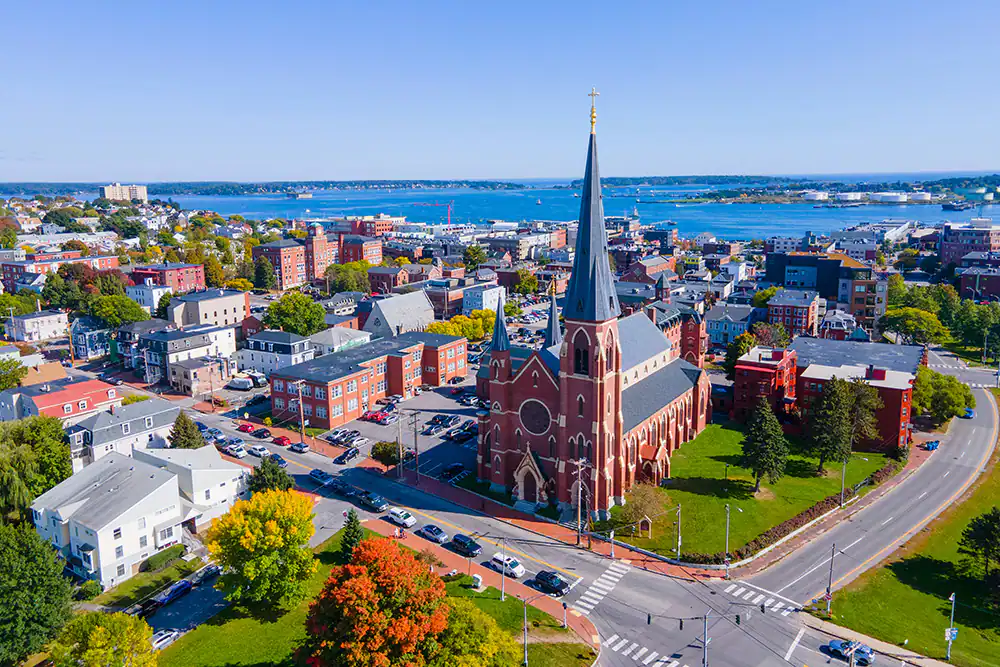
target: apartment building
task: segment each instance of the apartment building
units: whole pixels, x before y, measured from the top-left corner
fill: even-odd
[[[46,275],[57,272],[63,264],[84,264],[96,270],[106,270],[120,267],[118,256],[96,256],[80,257],[78,252],[71,253],[60,253],[56,256],[37,254],[28,255],[24,261],[3,261],[0,265],[4,290],[15,294],[18,281],[24,280],[26,275]]]
[[[168,447],[167,438],[179,413],[179,408],[162,398],[152,398],[141,402],[119,407],[112,405],[110,410],[97,412],[66,428],[74,473],[112,453],[131,457],[134,450],[149,447]]]
[[[138,200],[143,203],[148,203],[147,185],[123,185],[117,182],[106,186],[99,186],[99,197],[114,201],[123,201],[130,202],[133,200]]]
[[[160,299],[166,294],[173,294],[173,288],[166,285],[158,285],[152,282],[152,279],[147,279],[139,284],[128,286],[126,288],[126,295],[141,306],[145,310],[152,315],[158,307]]]
[[[946,267],[950,264],[960,265],[962,258],[970,252],[1000,252],[1000,224],[995,224],[991,218],[974,218],[970,221],[963,223],[945,223],[940,237],[940,254],[942,267]]]
[[[780,291],[769,300],[768,307],[767,321],[771,324],[783,324],[790,336],[805,335],[816,335],[818,328],[820,298],[817,292],[810,290],[792,290],[786,289]]]
[[[50,416],[60,419],[65,427],[79,422],[87,417],[102,411],[121,406],[123,395],[113,386],[100,380],[69,379],[9,389],[0,392],[0,421],[10,421],[40,415]]]
[[[340,238],[340,251],[341,263],[346,263],[364,260],[373,265],[382,264],[382,239],[355,235],[347,235]]]
[[[150,280],[154,285],[169,286],[175,294],[197,290],[204,290],[206,286],[203,265],[182,263],[163,263],[165,264],[140,266],[134,268],[131,274],[131,279],[137,284]]]
[[[31,342],[38,342],[50,340],[68,335],[68,316],[65,312],[54,310],[44,310],[38,312],[9,317],[5,323],[5,330],[8,337],[14,341]]]
[[[253,258],[263,257],[269,261],[274,268],[278,290],[287,290],[304,284],[308,281],[306,269],[305,246],[293,239],[283,239],[253,247],[252,253]]]
[[[250,314],[250,306],[249,293],[239,291],[213,288],[201,291],[193,292],[172,298],[167,317],[177,328],[195,325],[228,326],[239,326]]]
[[[289,332],[273,330],[264,330],[247,339],[245,347],[237,353],[237,363],[240,371],[252,370],[268,375],[279,369],[314,359],[315,351],[308,338]]]

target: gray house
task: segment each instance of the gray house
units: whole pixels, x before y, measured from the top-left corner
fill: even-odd
[[[152,398],[126,406],[114,407],[109,411],[94,414],[65,429],[69,440],[74,473],[113,451],[131,457],[134,449],[167,446],[167,437],[179,413],[179,408],[170,402],[160,398]]]
[[[756,309],[748,305],[734,305],[727,303],[721,303],[712,307],[704,316],[706,323],[706,329],[712,345],[718,347],[725,347],[738,336],[746,332],[753,323],[766,319],[766,309]]]
[[[413,331],[424,331],[428,325],[434,321],[434,309],[425,292],[417,291],[411,293],[397,295],[387,298],[372,301],[372,309],[362,328],[377,338],[389,338]]]

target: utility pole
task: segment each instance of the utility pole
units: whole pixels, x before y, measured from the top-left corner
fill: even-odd
[[[300,443],[304,444],[304,430],[305,426],[304,415],[304,407],[302,399],[302,387],[303,381],[300,380],[295,383],[297,387],[298,391],[299,414],[300,422]]]
[[[708,624],[707,626],[708,618],[708,613],[707,611],[703,618],[703,654],[702,667],[708,667]]]
[[[727,502],[725,506],[726,512],[726,525],[725,548],[725,578],[730,580],[730,570],[729,572],[730,564],[729,544],[730,528],[730,506]]]
[[[505,601],[505,582],[507,577],[506,572],[507,567],[506,554],[506,537],[501,537],[502,556],[501,579],[501,602]]]
[[[214,379],[212,371],[212,366],[210,363],[209,368],[210,397],[210,400],[213,414],[216,410],[215,402],[214,385]]]
[[[402,442],[402,417],[400,414],[400,418],[397,421],[397,449],[399,460],[397,467],[397,477],[401,479],[403,475],[404,455],[404,450]]]
[[[582,543],[582,507],[583,493],[582,478],[583,460],[579,459],[577,462],[577,485],[578,489],[577,498],[577,547]]]
[[[71,328],[69,324],[67,326],[67,333],[69,344],[69,349],[71,360],[71,367],[75,367],[75,352],[74,348]]]
[[[950,598],[951,604],[951,612],[948,633],[948,642],[946,655],[946,659],[950,662],[953,637],[954,617],[956,602],[956,594],[953,593]]]
[[[845,457],[843,464],[842,471],[842,483],[840,497],[840,508],[843,509],[845,504],[844,499],[845,494],[846,472],[846,468],[848,460],[848,457]]]
[[[828,617],[830,616],[832,604],[832,590],[834,567],[834,559],[836,551],[836,545],[833,543],[831,550],[830,568],[827,591],[826,595],[827,609],[826,609]]]
[[[418,431],[418,420],[417,415],[415,412],[411,414],[414,440],[415,464],[415,483],[418,488],[420,485],[419,460]]]

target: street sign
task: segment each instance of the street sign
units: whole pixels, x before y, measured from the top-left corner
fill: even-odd
[[[823,598],[825,601],[829,601],[832,600],[832,594],[830,593],[826,593]]]
[[[958,632],[958,628],[949,628],[945,630],[945,641],[953,641],[957,639]]]

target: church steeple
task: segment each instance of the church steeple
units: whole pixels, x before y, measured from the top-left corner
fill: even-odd
[[[504,313],[505,301],[501,291],[500,300],[499,298],[495,319],[495,324],[490,349],[495,352],[509,351],[511,346],[509,336],[506,327]]]
[[[587,161],[581,197],[581,206],[573,271],[567,293],[567,299],[563,312],[565,319],[600,322],[617,318],[621,313],[608,258],[607,233],[605,229],[596,142],[596,107],[594,103],[597,94],[596,90],[589,93],[592,98],[591,123]]]
[[[558,317],[558,311],[556,303],[554,280],[552,283],[549,319],[546,327],[543,348],[547,348],[561,344],[563,339]]]

